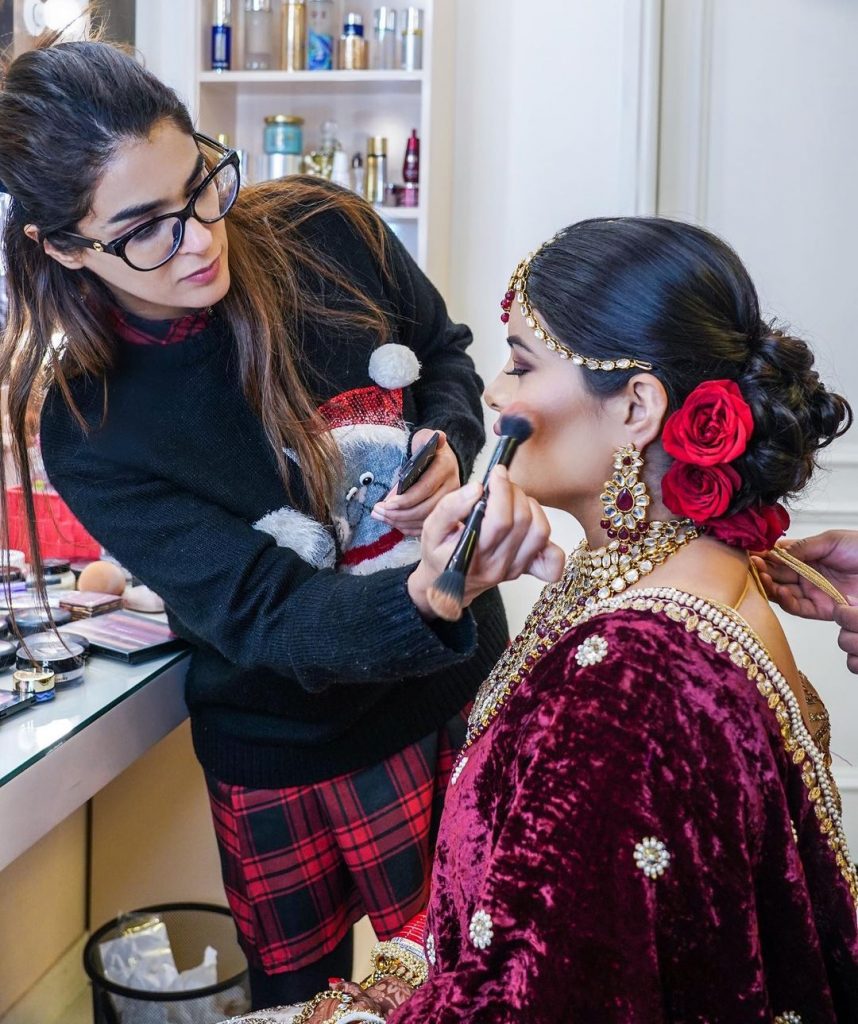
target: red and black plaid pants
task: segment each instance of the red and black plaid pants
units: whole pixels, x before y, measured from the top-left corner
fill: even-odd
[[[465,738],[466,715],[448,721],[444,728],[371,767],[310,785],[267,790],[228,785],[209,776],[207,780],[226,893],[245,953],[252,964],[270,974],[302,968],[336,948],[356,921],[367,913],[379,938],[389,938],[427,903],[432,855],[443,802],[455,756]]]

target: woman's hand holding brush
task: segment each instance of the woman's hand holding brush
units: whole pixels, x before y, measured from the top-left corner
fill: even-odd
[[[560,579],[565,562],[565,555],[561,548],[550,540],[550,525],[541,506],[510,481],[507,468],[499,464],[493,469],[489,478],[489,496],[474,552],[464,579],[464,591],[460,604],[447,615],[439,615],[439,610],[431,604],[429,594],[445,571],[464,529],[464,523],[483,494],[482,484],[474,482],[445,496],[425,521],[422,536],[422,559],[407,582],[411,598],[425,617],[457,619],[476,596],[501,582],[529,574],[548,582]]]

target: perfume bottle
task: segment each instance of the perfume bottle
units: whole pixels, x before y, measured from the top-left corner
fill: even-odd
[[[245,0],[245,15],[244,24],[245,46],[244,67],[248,70],[269,70],[272,65],[272,13],[271,0]]]
[[[362,196],[365,196],[365,175],[363,158],[360,152],[354,154],[351,163],[352,187],[353,191]]]
[[[215,71],[226,71],[231,69],[231,0],[213,0],[213,9],[210,42],[211,69]]]
[[[312,71],[331,70],[334,65],[334,30],[335,8],[334,0],[308,0],[307,11],[308,34],[307,39],[307,69]]]
[[[343,70],[366,70],[368,65],[367,56],[367,41],[364,37],[364,29],[362,16],[354,11],[347,14],[340,42],[340,52],[339,67]]]
[[[281,65],[283,70],[290,71],[300,71],[306,68],[306,43],[307,39],[306,20],[306,5],[305,0],[283,0],[281,12]]]

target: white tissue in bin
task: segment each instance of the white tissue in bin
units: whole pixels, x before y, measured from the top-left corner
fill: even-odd
[[[99,947],[105,976],[109,981],[143,992],[181,992],[203,989],[217,983],[217,951],[210,946],[205,949],[203,962],[197,966],[181,972],[177,970],[166,927],[162,921],[152,918],[129,934],[101,943]],[[120,1021],[124,1024],[206,1024],[236,1010],[235,1000],[244,992],[232,990],[228,993],[185,1002],[145,1002],[117,996],[112,996]]]

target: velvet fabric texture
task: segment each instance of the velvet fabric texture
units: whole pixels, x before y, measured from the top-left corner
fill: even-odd
[[[467,761],[448,791],[435,862],[426,938],[430,980],[389,1017],[389,1024],[661,1024],[856,1024],[858,1020],[858,940],[854,899],[820,828],[799,767],[786,751],[775,716],[743,667],[661,612],[624,607],[579,624],[533,669],[486,732],[466,751]],[[649,837],[664,843],[663,874],[646,875],[635,859],[636,846]]]

